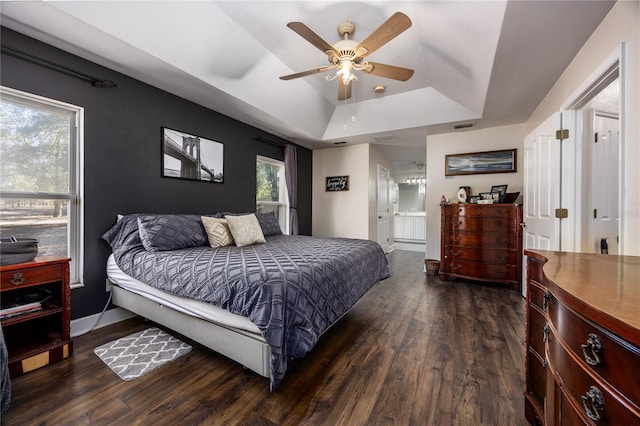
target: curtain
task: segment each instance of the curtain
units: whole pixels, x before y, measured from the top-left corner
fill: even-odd
[[[298,235],[299,232],[297,210],[297,151],[295,146],[291,144],[287,144],[285,147],[285,176],[290,208],[289,216],[290,224],[290,235]]]

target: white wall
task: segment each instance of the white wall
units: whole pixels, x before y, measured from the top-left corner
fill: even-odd
[[[618,1],[579,52],[525,124],[527,133],[533,130],[548,117],[562,108],[584,89],[584,85],[596,76],[601,65],[624,43],[624,58],[621,66],[623,90],[623,120],[625,124],[621,134],[622,177],[621,190],[622,244],[620,248],[625,255],[640,255],[640,166],[640,82],[640,1]]]
[[[490,191],[492,185],[508,184],[508,192],[523,192],[523,151],[525,132],[524,124],[427,136],[426,147],[426,170],[427,182],[425,202],[425,207],[427,218],[426,241],[426,258],[440,259],[440,199],[443,194],[453,202],[457,202],[457,193],[460,186],[470,186],[472,194]],[[471,175],[445,177],[445,155],[452,154],[509,149],[517,148],[517,173],[507,173]]]
[[[368,144],[357,145],[323,149],[313,150],[313,170],[312,235],[318,237],[328,237],[369,238],[369,194],[370,190],[369,163],[369,154],[370,148]],[[329,176],[342,176],[349,175],[349,191],[333,192],[325,192],[325,178]]]

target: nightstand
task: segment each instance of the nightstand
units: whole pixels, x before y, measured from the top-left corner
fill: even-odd
[[[4,313],[0,321],[8,350],[10,375],[14,377],[69,357],[72,353],[73,347],[70,335],[70,311],[69,258],[58,256],[35,257],[32,261],[0,267],[1,281],[0,296]],[[15,311],[7,313],[7,307]]]

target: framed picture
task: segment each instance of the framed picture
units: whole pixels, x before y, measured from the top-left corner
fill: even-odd
[[[469,203],[473,204],[477,204],[478,200],[480,200],[481,199],[479,195],[471,195],[469,198]]]
[[[493,200],[493,194],[489,192],[479,193],[479,199],[484,200]]]
[[[325,192],[349,191],[349,176],[334,176],[332,177],[326,177],[326,187]]]
[[[517,172],[517,149],[504,150],[479,152],[470,153],[445,155],[445,175],[448,176],[478,174],[497,173],[508,173]]]
[[[498,193],[499,195],[499,202],[502,203],[504,202],[506,192],[507,188],[508,185],[499,185],[495,186],[492,186],[491,191],[491,193]]]
[[[162,177],[185,179],[220,183],[224,183],[224,144],[219,142],[165,127],[162,127]]]
[[[459,186],[458,197],[458,201],[461,203],[467,203],[471,194],[471,191],[470,186],[461,186],[460,188]]]

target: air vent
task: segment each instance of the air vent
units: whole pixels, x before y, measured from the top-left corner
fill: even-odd
[[[348,143],[345,141],[342,141],[338,142],[334,142],[334,145],[342,145]]]
[[[454,125],[454,129],[459,130],[457,129],[462,129],[469,128],[475,126],[475,123],[473,122],[469,122],[471,123],[465,123]]]
[[[374,137],[374,139],[378,142],[389,142],[397,140],[395,136],[391,134],[387,134],[389,135],[383,135]]]

